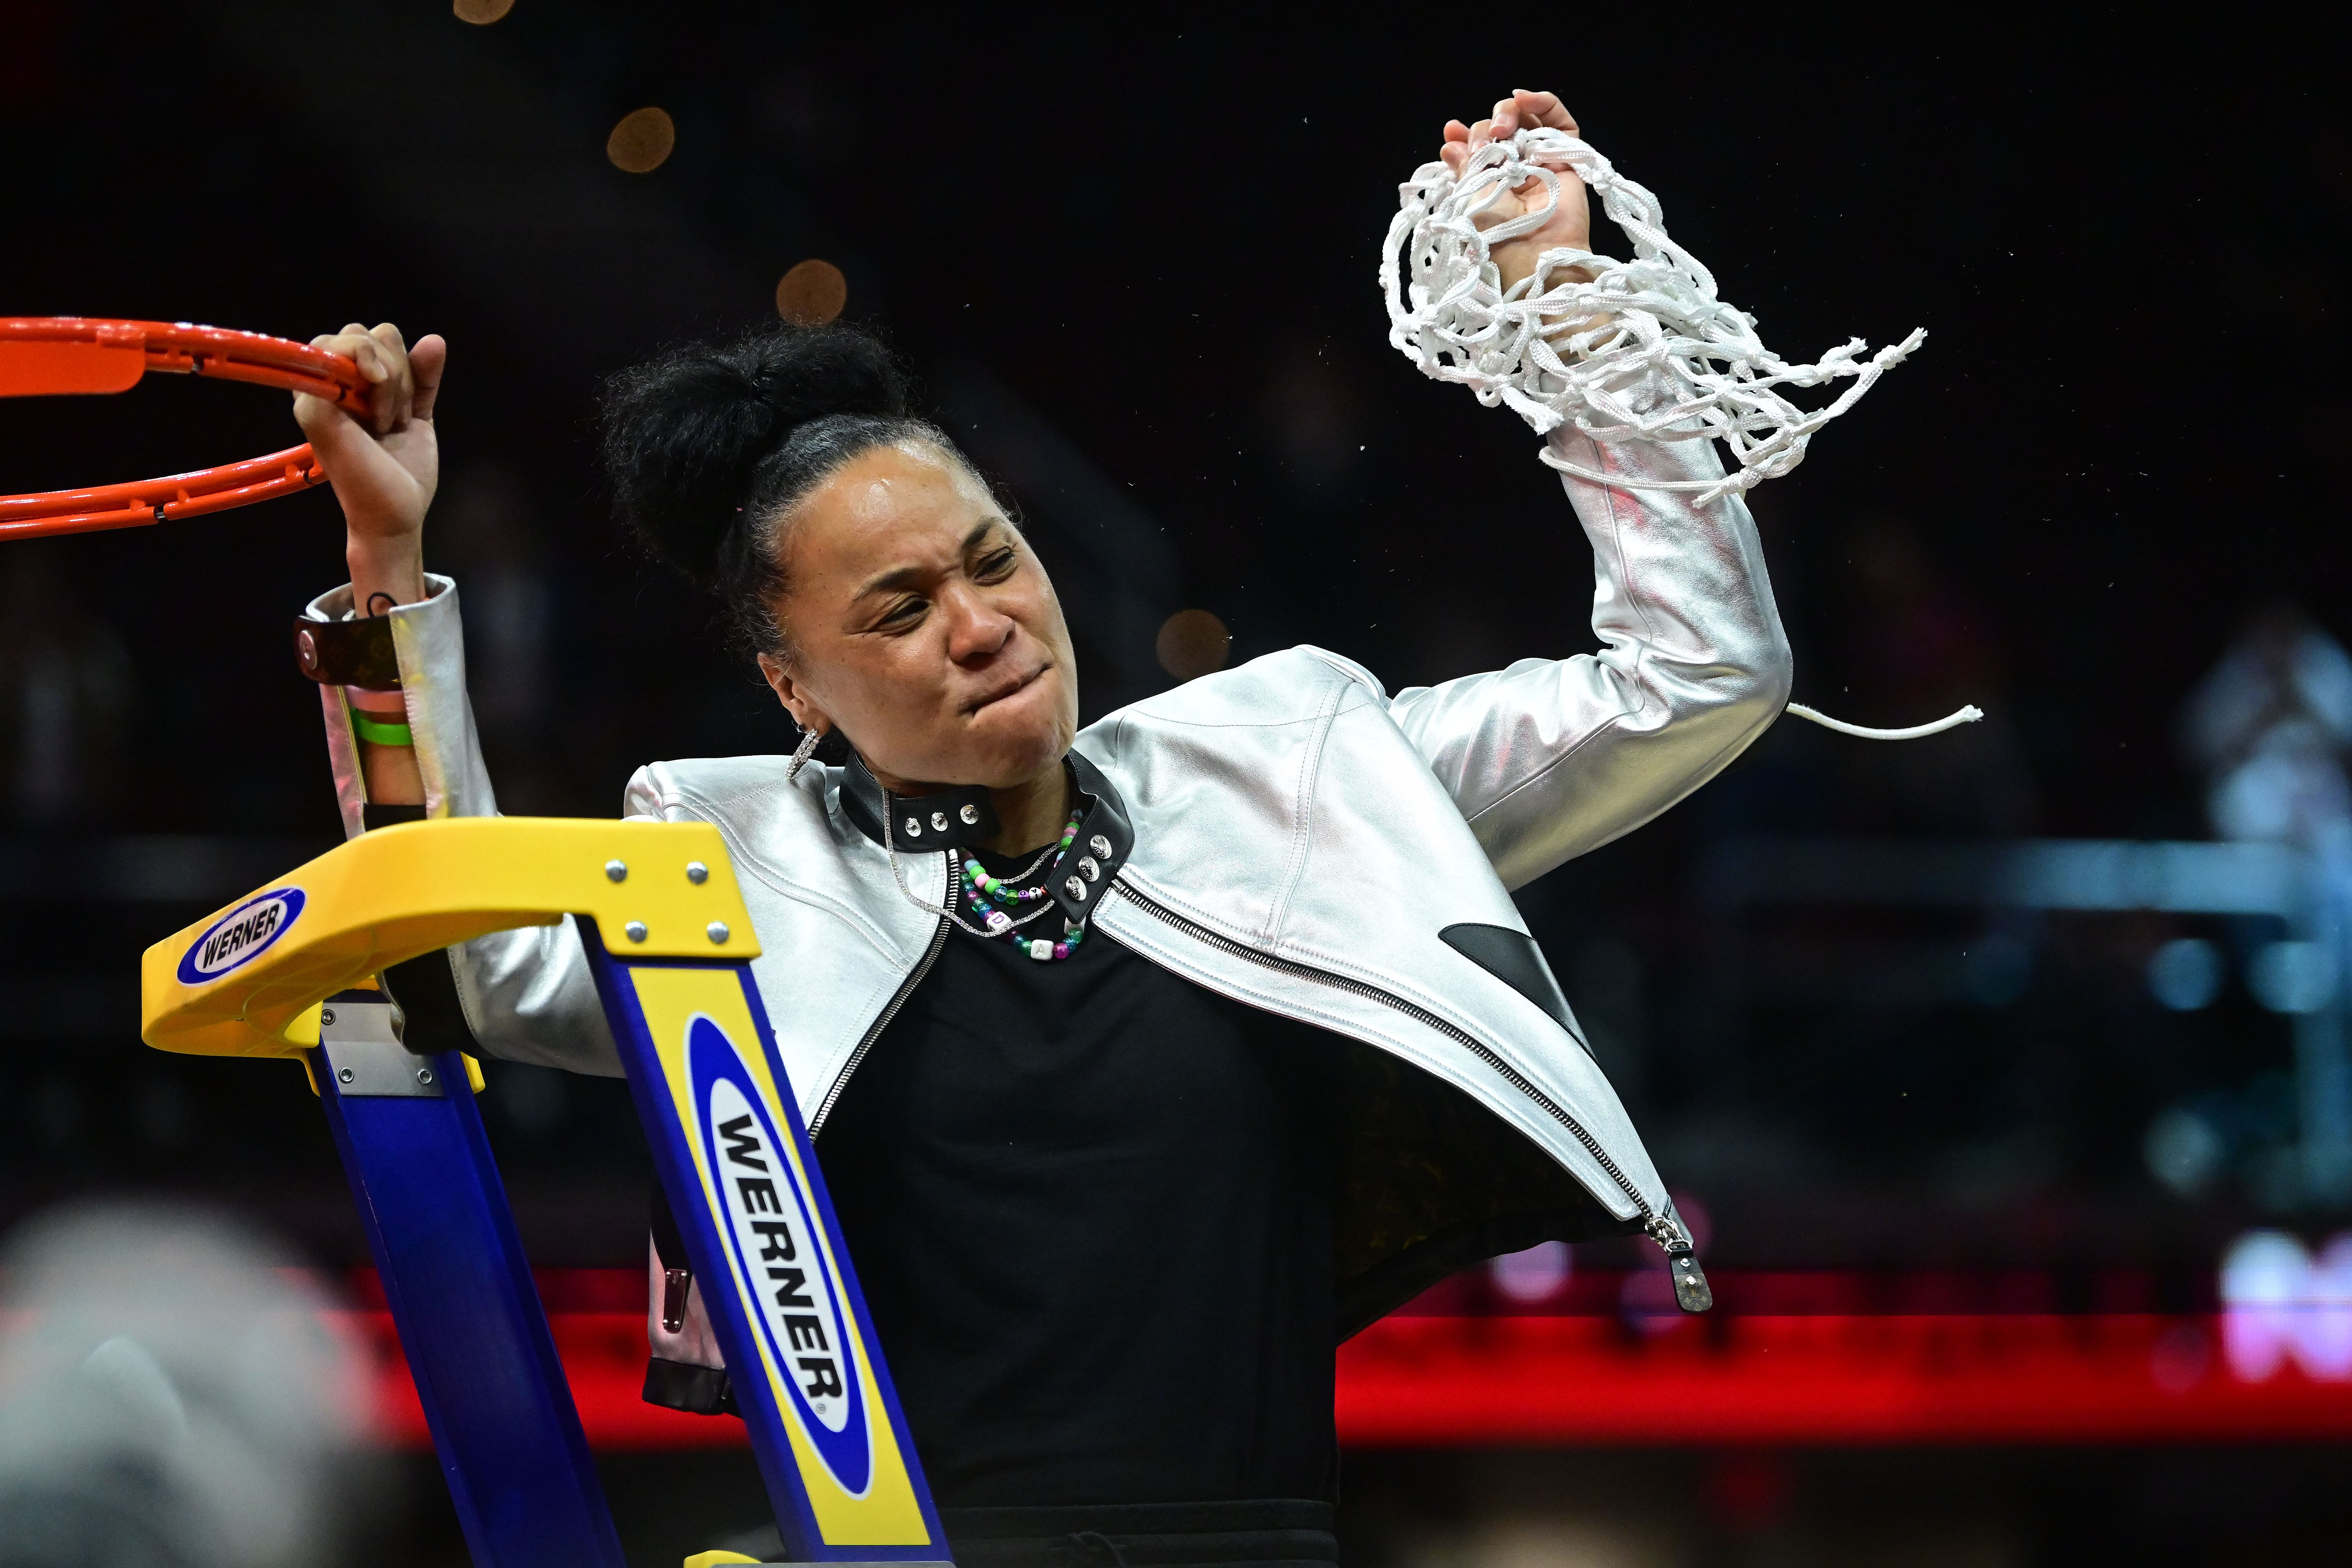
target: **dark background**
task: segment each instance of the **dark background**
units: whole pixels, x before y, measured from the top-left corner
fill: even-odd
[[[1160,618],[1191,605],[1223,617],[1237,659],[1307,640],[1361,660],[1394,688],[1589,647],[1590,552],[1525,426],[1418,375],[1388,347],[1374,270],[1399,180],[1507,88],[1551,87],[1785,356],[1928,328],[1926,347],[1818,438],[1803,469],[1753,494],[1806,700],[1859,722],[1912,723],[1975,700],[1991,721],[1890,754],[1784,721],[1741,766],[1653,826],[1527,889],[1521,901],[1670,1177],[1712,1220],[1711,1267],[2040,1269],[2056,1302],[2126,1276],[2147,1300],[2201,1302],[2226,1238],[2258,1220],[2325,1235],[2341,1216],[2232,1179],[2185,1198],[2150,1177],[2142,1131],[2167,1105],[2226,1097],[2250,1149],[2280,1139],[2286,1026],[2233,990],[2207,1013],[2166,1014],[2140,981],[2148,952],[2195,920],[1803,914],[1777,931],[1796,982],[1741,990],[1712,961],[1738,921],[1696,891],[1707,855],[1738,836],[2202,837],[2201,784],[2176,757],[2174,713],[2252,610],[2280,595],[2345,628],[2343,252],[2352,138],[2332,47],[2239,10],[2181,36],[2131,10],[2016,26],[1977,14],[1716,18],[1338,12],[984,14],[967,8],[522,4],[483,29],[433,5],[12,2],[0,9],[0,311],[194,320],[301,338],[358,318],[447,336],[443,497],[429,563],[539,584],[538,678],[488,738],[506,809],[604,816],[644,760],[782,747],[787,732],[754,675],[721,657],[701,605],[633,560],[614,537],[590,460],[599,378],[667,342],[772,320],[775,279],[812,256],[846,273],[850,317],[887,332],[982,463],[1019,494],[1078,625],[1088,718],[1166,683],[1150,652]],[[94,692],[72,789],[14,806],[0,856],[0,1211],[112,1186],[209,1194],[262,1212],[326,1261],[362,1256],[324,1131],[290,1066],[163,1060],[137,1047],[131,953],[338,836],[313,693],[286,653],[289,617],[341,576],[339,515],[324,491],[217,518],[0,550],[0,660],[40,626],[79,648]],[[617,1087],[492,1064],[489,1116],[528,1237],[542,1262],[627,1265],[640,1257],[636,1137]],[[275,394],[159,376],[127,395],[0,409],[0,490],[96,483],[251,456],[299,438]],[[1991,933],[2030,955],[2014,984],[1870,988],[1900,953],[1966,952]],[[648,103],[676,117],[675,155],[643,176],[606,163],[606,130]],[[182,855],[182,881],[140,879],[156,854]]]

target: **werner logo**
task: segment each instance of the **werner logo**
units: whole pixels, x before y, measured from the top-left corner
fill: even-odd
[[[298,921],[305,903],[305,893],[299,888],[286,888],[264,893],[222,917],[198,938],[178,963],[178,977],[184,984],[199,984],[229,972],[256,958],[276,942]]]
[[[719,1228],[754,1306],[753,1328],[763,1338],[814,1446],[836,1481],[851,1495],[863,1495],[870,1481],[872,1462],[863,1399],[850,1347],[848,1317],[833,1291],[813,1205],[795,1178],[782,1136],[766,1112],[732,1044],[714,1021],[698,1014],[688,1026],[688,1067],[699,1105],[706,1157],[719,1195]]]

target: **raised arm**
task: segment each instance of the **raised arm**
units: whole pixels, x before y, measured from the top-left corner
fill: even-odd
[[[402,682],[397,691],[321,687],[330,753],[347,833],[355,836],[388,815],[492,816],[498,813],[467,692],[465,650],[456,584],[423,570],[422,531],[437,480],[437,451],[432,416],[446,349],[440,337],[425,337],[410,351],[389,323],[366,331],[356,324],[314,343],[355,359],[378,385],[373,417],[364,423],[318,399],[297,396],[296,416],[322,463],[345,515],[351,583],[316,599],[305,612],[317,621],[377,615],[389,618]],[[476,1040],[489,1055],[613,1077],[621,1070],[573,921],[567,916],[561,924],[500,932],[450,950],[457,989]]]
[[[1562,476],[1595,556],[1591,624],[1603,649],[1561,661],[1524,660],[1498,671],[1398,693],[1391,711],[1450,791],[1507,884],[1516,887],[1646,822],[1705,783],[1774,721],[1788,700],[1792,666],[1750,513],[1737,494],[1697,506],[1692,494]],[[1724,470],[1711,441],[1619,438],[1599,443],[1569,426],[1549,437],[1554,456],[1580,469],[1633,481],[1718,479]],[[1544,249],[1591,250],[1583,185],[1563,168],[1557,211],[1531,234],[1492,249],[1506,289],[1529,275]],[[1443,155],[1454,168],[1488,140],[1536,123],[1575,133],[1576,124],[1550,94],[1519,92],[1497,104],[1490,121],[1447,126]],[[1618,389],[1637,415],[1651,415],[1675,396],[1671,382],[1660,375]],[[1545,205],[1544,188],[1531,183],[1479,217],[1486,227]]]
[[[1646,822],[1714,776],[1777,719],[1789,696],[1792,668],[1751,516],[1737,495],[1696,507],[1685,493],[1602,486],[1564,475],[1562,480],[1595,552],[1591,623],[1602,650],[1561,660],[1522,660],[1501,670],[1397,693],[1391,710],[1454,798],[1507,886],[1516,887]],[[1721,465],[1707,443],[1595,442],[1570,429],[1551,437],[1555,451],[1592,470],[1647,479],[1720,478]]]
[[[327,474],[346,519],[346,562],[352,574],[348,613],[363,616],[421,602],[432,595],[423,568],[422,531],[438,480],[437,438],[433,417],[447,348],[439,335],[427,335],[410,350],[397,326],[385,322],[371,330],[352,321],[340,332],[315,337],[311,345],[351,357],[375,385],[370,420],[362,422],[328,401],[299,393],[294,399],[294,415]],[[426,805],[427,794],[413,747],[357,739],[355,783],[363,784],[366,798],[383,805]],[[351,689],[345,695],[366,730],[384,736],[406,722],[402,693]],[[339,768],[339,785],[345,796],[348,830],[351,802]],[[331,702],[331,735],[337,730]]]

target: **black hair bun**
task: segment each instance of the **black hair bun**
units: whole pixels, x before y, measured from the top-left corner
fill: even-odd
[[[908,414],[908,381],[886,345],[862,330],[838,323],[809,328],[781,323],[751,331],[726,343],[683,345],[611,378],[603,407],[602,460],[621,524],[653,557],[705,587],[715,587],[721,574],[721,549],[751,506],[762,461],[782,449],[797,426],[831,416],[859,415],[895,418]]]

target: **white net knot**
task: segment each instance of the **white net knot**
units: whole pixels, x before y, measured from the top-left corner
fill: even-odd
[[[1701,492],[1701,505],[1789,472],[1801,462],[1813,432],[1851,407],[1888,367],[1902,361],[1925,339],[1924,328],[1871,355],[1858,337],[1807,364],[1788,364],[1756,337],[1754,318],[1720,300],[1710,271],[1666,235],[1658,199],[1581,141],[1552,128],[1529,128],[1473,153],[1458,177],[1442,161],[1424,164],[1400,188],[1401,208],[1389,231],[1380,273],[1394,345],[1431,378],[1468,384],[1484,405],[1513,407],[1541,435],[1570,424],[1594,439],[1720,439],[1735,460],[1722,480],[1641,481],[1584,469],[1545,449],[1546,463],[1600,483]],[[1532,178],[1559,198],[1559,163],[1572,169],[1635,247],[1631,262],[1566,247],[1543,251],[1531,276],[1505,290],[1489,247],[1535,232],[1550,215],[1535,210],[1480,232],[1474,215]],[[1809,412],[1790,402],[1779,389],[1819,386],[1846,377],[1854,383],[1825,407]],[[1674,395],[1638,413],[1625,399],[1661,371]],[[1590,270],[1590,281],[1564,273]]]

